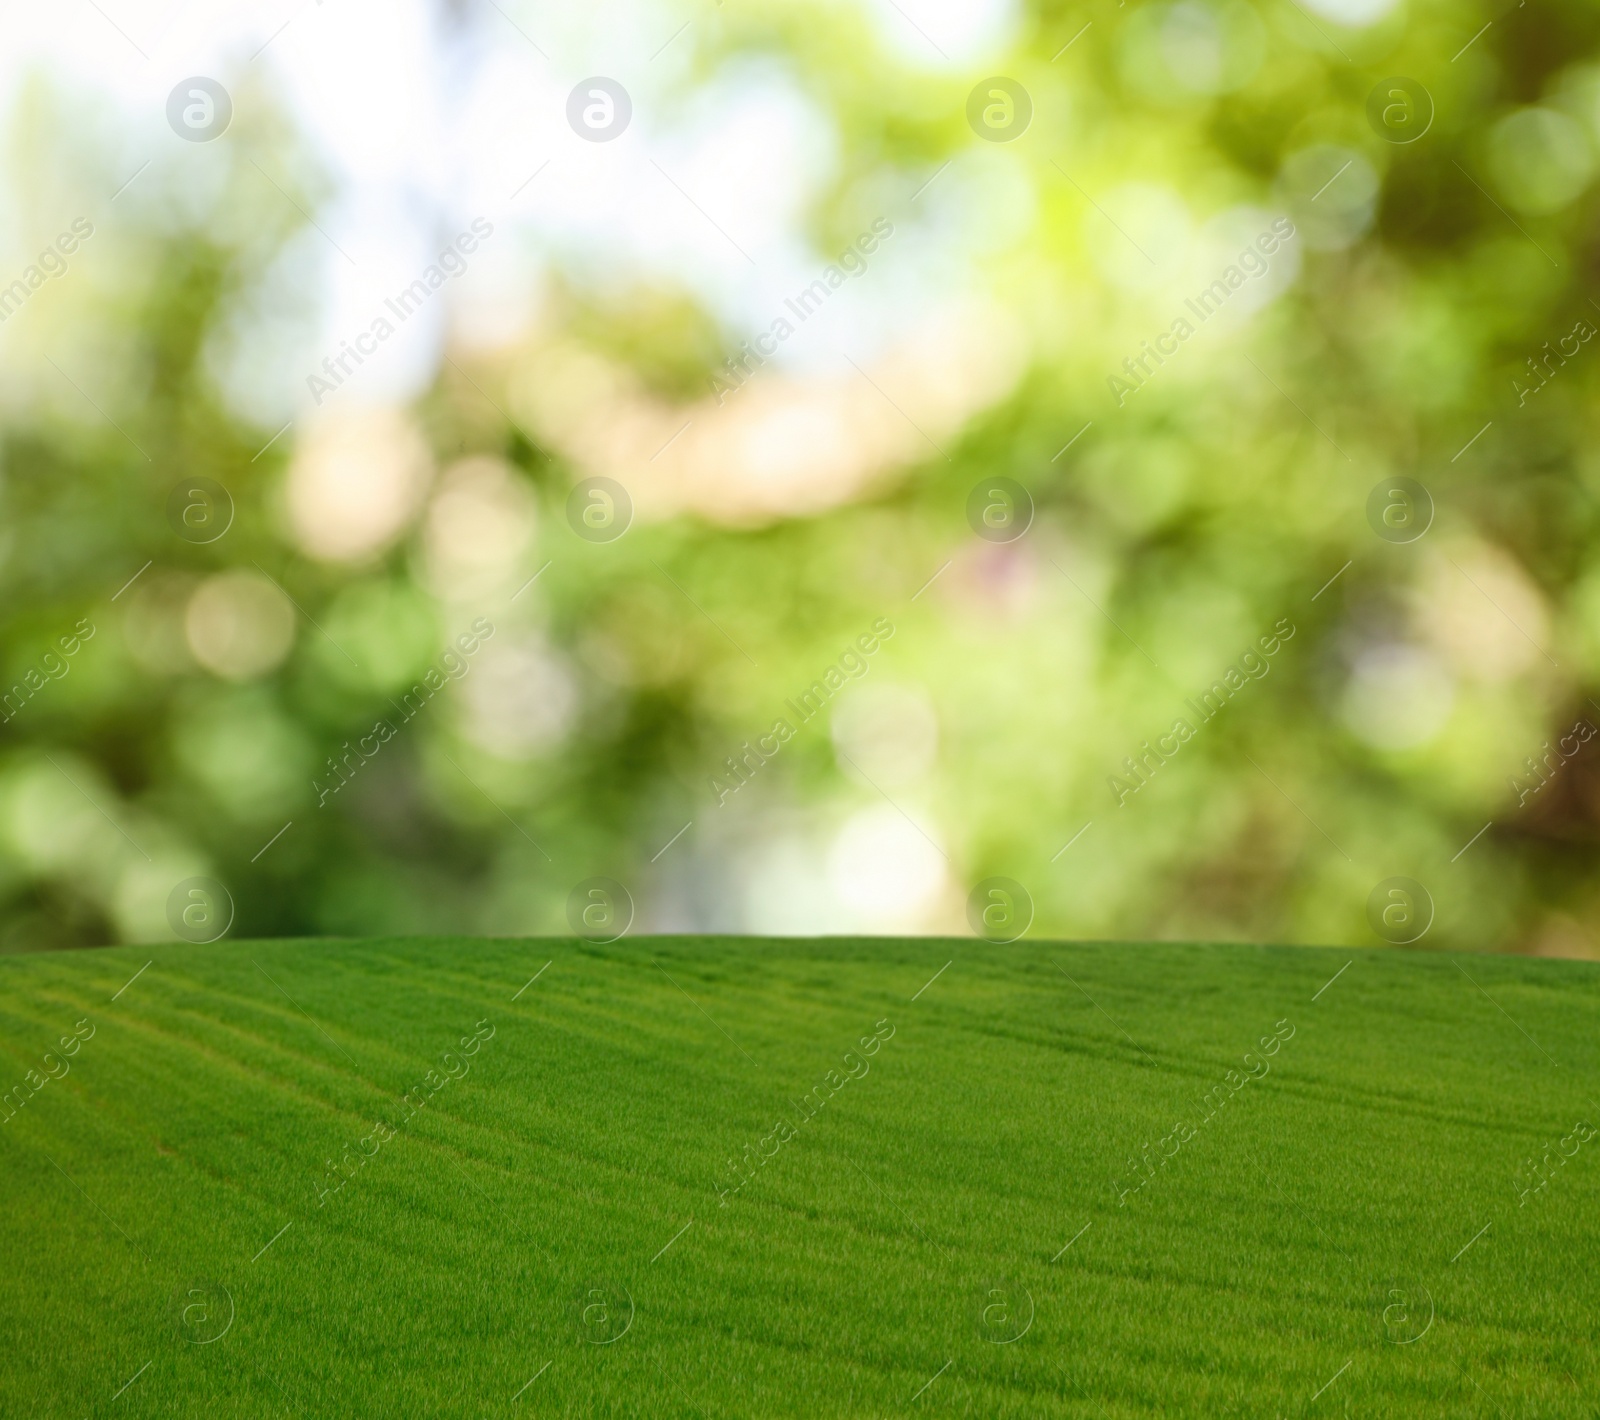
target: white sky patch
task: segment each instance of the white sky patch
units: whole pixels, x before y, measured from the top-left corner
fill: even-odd
[[[784,270],[805,248],[796,224],[837,161],[830,124],[784,69],[774,64],[729,65],[681,110],[651,111],[636,104],[630,130],[609,144],[588,144],[569,131],[549,172],[534,183],[528,225],[570,264],[591,270],[596,284],[625,284],[627,275],[684,282],[722,319],[739,322],[782,300]]]
[[[277,428],[292,415],[306,392],[303,375],[315,368],[325,352],[316,349],[314,333],[320,320],[321,237],[310,228],[297,233],[287,242],[259,281],[238,299],[222,322],[209,331],[203,356],[208,370],[232,409],[259,426]]]
[[[897,808],[884,805],[859,810],[847,821],[834,840],[828,856],[828,878],[834,894],[858,931],[917,931],[932,910],[944,886],[947,864],[939,848]]]
[[[839,141],[832,123],[780,57],[737,55],[703,81],[692,70],[704,14],[651,0],[541,9],[513,0],[461,20],[426,0],[275,0],[268,4],[114,0],[104,7],[137,48],[89,4],[64,11],[30,6],[0,18],[0,78],[13,94],[41,70],[108,160],[107,219],[129,215],[174,232],[199,226],[227,241],[258,236],[259,212],[303,206],[313,218],[254,289],[244,292],[207,349],[207,364],[235,411],[269,434],[313,403],[306,379],[387,311],[383,301],[421,275],[443,245],[477,218],[493,222],[495,233],[448,284],[323,401],[407,402],[436,379],[449,329],[478,345],[508,344],[526,330],[557,267],[566,279],[615,291],[636,282],[686,289],[738,340],[765,331],[850,243],[885,218],[896,230],[775,356],[786,368],[849,372],[903,338],[936,302],[983,294],[982,265],[1032,228],[1036,199],[1013,153],[961,154],[913,206],[910,195],[928,177],[885,167],[849,196],[850,219],[819,236],[811,214],[838,171]],[[960,67],[999,52],[1018,27],[1014,0],[896,0]],[[165,103],[173,85],[194,74],[217,78],[235,101],[231,130],[212,143],[185,143],[166,126]],[[630,127],[612,142],[584,142],[566,123],[566,99],[576,82],[600,74],[624,84],[634,105]],[[52,236],[38,210],[12,199],[0,212],[21,252]],[[276,107],[295,129],[295,142],[264,150],[239,140]],[[887,0],[867,0],[876,24],[917,43],[938,68],[945,64]],[[114,222],[90,254],[96,264],[117,257]],[[110,192],[136,170],[142,174],[111,209]],[[259,205],[224,201],[234,181]]]
[[[1350,27],[1363,27],[1373,24],[1387,16],[1396,6],[1399,0],[1305,0],[1307,7],[1322,17]]]
[[[763,935],[817,935],[847,931],[852,925],[851,917],[833,897],[822,852],[806,840],[793,834],[761,844],[747,858],[741,884],[742,928]]]
[[[905,63],[924,69],[961,69],[1004,52],[1017,33],[1019,8],[1014,0],[862,0],[865,8],[889,51]]]

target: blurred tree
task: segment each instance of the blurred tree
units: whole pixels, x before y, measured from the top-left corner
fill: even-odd
[[[553,267],[543,317],[509,347],[448,341],[432,389],[404,413],[338,400],[276,437],[239,413],[218,372],[327,187],[279,118],[240,119],[209,194],[93,219],[116,259],[44,293],[4,334],[25,392],[4,407],[0,651],[9,687],[0,764],[0,878],[7,950],[168,936],[171,893],[195,875],[226,884],[237,934],[565,931],[568,892],[596,874],[627,883],[643,929],[964,930],[969,886],[999,873],[1029,889],[1039,934],[1377,942],[1367,902],[1382,880],[1415,878],[1434,900],[1432,943],[1593,954],[1600,909],[1589,861],[1600,792],[1582,725],[1600,725],[1600,569],[1594,417],[1600,16],[1578,4],[1369,11],[1184,1],[1029,9],[1001,69],[1028,93],[1032,119],[1014,142],[985,142],[966,117],[976,75],[909,63],[855,10],[731,6],[695,29],[678,103],[688,109],[719,65],[778,62],[829,122],[838,160],[805,216],[817,267],[914,296],[874,355],[820,372],[775,359],[717,398],[712,382],[785,308],[736,326],[682,285],[602,270],[523,235],[528,257]],[[980,536],[968,500],[998,476],[1028,489],[1033,518],[1015,541]],[[598,476],[628,485],[634,520],[611,542],[585,533],[573,485]],[[13,131],[42,133],[52,100],[35,87],[16,103]],[[838,666],[837,700],[806,721],[792,702]],[[15,186],[44,181],[30,149]]]

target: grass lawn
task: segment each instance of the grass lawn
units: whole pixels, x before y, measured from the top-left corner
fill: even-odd
[[[168,945],[0,959],[0,1186],[0,1414],[8,1417],[841,1416],[1592,1416],[1600,1411],[1600,1089],[1600,967],[1524,959],[1220,946],[661,938],[617,941],[417,939]]]

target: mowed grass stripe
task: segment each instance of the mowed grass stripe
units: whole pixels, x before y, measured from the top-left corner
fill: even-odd
[[[1512,1179],[1531,1145],[1566,1132],[1591,1099],[1600,975],[1588,965],[1471,959],[1472,983],[1443,958],[1363,954],[1313,1003],[1350,954],[1218,947],[666,939],[623,943],[406,941],[157,947],[0,962],[6,1063],[23,1070],[62,1005],[103,1022],[68,1075],[0,1130],[11,1207],[0,1244],[16,1285],[0,1299],[0,1343],[23,1362],[0,1377],[0,1410],[22,1414],[483,1414],[525,1414],[625,1415],[1174,1414],[1588,1414],[1595,1387],[1596,1173],[1587,1147],[1519,1208]],[[483,1017],[496,1037],[324,1207],[313,1191],[325,1157],[394,1112],[398,1097]],[[768,1132],[883,1017],[894,1038],[734,1196],[718,1201],[719,1169]],[[170,1292],[201,1276],[227,1288],[235,1320],[219,1341],[198,1346],[168,1310]],[[1202,1096],[1281,1018],[1296,1026],[1269,1069],[1200,1124]],[[1415,1343],[1394,1344],[1391,1283],[1431,1296],[1432,1325]],[[1180,1119],[1197,1131],[1125,1201],[1129,1158],[1160,1147]],[[627,1334],[600,1346],[582,1318],[597,1292],[612,1315],[632,1296]],[[46,1150],[129,1232],[149,1263],[54,1174]],[[354,1067],[250,965],[254,957],[357,1062]],[[996,1342],[1025,1301],[1033,1322],[1018,1339]],[[151,957],[153,965],[114,1005],[104,1001]]]

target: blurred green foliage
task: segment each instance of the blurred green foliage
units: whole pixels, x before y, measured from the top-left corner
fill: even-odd
[[[1034,96],[1030,132],[1004,148],[976,143],[964,115],[974,76],[914,72],[885,54],[851,11],[807,5],[776,15],[735,6],[696,35],[705,65],[741,53],[778,56],[837,126],[839,167],[809,220],[819,266],[853,238],[876,197],[914,223],[913,194],[952,157],[975,173],[956,214],[988,299],[1011,312],[1026,365],[1009,393],[919,462],[819,513],[725,526],[691,516],[639,520],[613,544],[582,541],[565,512],[580,467],[517,404],[518,350],[448,359],[413,413],[435,467],[482,455],[503,465],[537,512],[491,620],[499,646],[532,646],[495,731],[473,731],[472,688],[500,672],[476,662],[320,809],[313,784],[463,629],[462,605],[429,581],[426,504],[368,561],[308,557],[284,503],[301,429],[274,441],[220,398],[206,352],[298,228],[294,212],[247,178],[253,162],[313,203],[320,184],[285,133],[237,126],[238,161],[208,198],[174,214],[141,207],[95,240],[122,251],[116,283],[81,281],[62,338],[12,350],[37,381],[4,411],[0,653],[13,684],[83,617],[96,635],[5,724],[0,764],[0,876],[7,950],[163,936],[170,887],[195,872],[226,882],[245,934],[564,930],[567,891],[595,873],[628,883],[646,929],[873,925],[872,908],[821,907],[851,816],[891,806],[937,845],[939,883],[885,925],[958,928],[968,884],[1005,873],[1033,894],[1036,933],[1374,942],[1365,911],[1373,884],[1400,873],[1424,882],[1438,909],[1430,944],[1592,954],[1600,912],[1591,865],[1600,791],[1586,754],[1547,760],[1539,793],[1529,764],[1600,708],[1600,568],[1593,348],[1549,362],[1545,353],[1595,306],[1600,17],[1589,5],[1403,7],[1360,29],[1284,4],[1035,6],[1005,66]],[[879,616],[897,628],[866,676],[921,695],[938,721],[933,766],[898,790],[845,761],[819,718],[721,807],[711,778]],[[1242,205],[1260,214],[1234,248],[1286,211],[1296,223],[1297,278],[1233,330],[1203,329],[1119,407],[1106,382],[1205,285],[1168,260],[1169,209],[1195,225]],[[725,330],[683,289],[563,280],[550,305],[564,340],[635,371],[654,398],[692,401],[747,331]],[[261,673],[209,671],[193,652],[196,594],[229,568],[279,585],[294,604],[292,646]],[[1111,779],[1280,618],[1297,628],[1269,669],[1120,805]],[[1037,513],[1019,542],[983,543],[965,521],[969,493],[998,474],[1030,489]],[[1368,94],[1391,74],[1419,80],[1436,108],[1424,137],[1395,145],[1367,122]],[[225,537],[191,544],[167,520],[173,485],[200,476],[222,483],[236,507]],[[1425,484],[1436,510],[1424,537],[1391,544],[1367,520],[1368,494],[1398,476]],[[12,123],[41,132],[51,99],[30,93]],[[790,848],[811,867],[767,871]],[[60,156],[95,177],[93,153]],[[1530,358],[1549,376],[1529,398]]]

